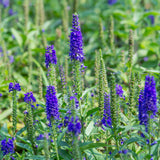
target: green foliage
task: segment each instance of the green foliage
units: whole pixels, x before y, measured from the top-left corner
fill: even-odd
[[[144,125],[139,125],[138,114],[138,105],[139,93],[144,85],[144,77],[148,74],[152,75],[156,78],[156,83],[158,99],[160,99],[160,65],[159,44],[160,43],[159,32],[160,28],[159,15],[160,0],[145,1],[119,0],[114,5],[108,5],[106,0],[97,1],[91,0],[37,0],[33,1],[11,0],[9,7],[5,8],[0,3],[0,93],[3,93],[0,97],[0,141],[6,138],[17,137],[14,141],[15,153],[9,154],[4,157],[2,151],[0,151],[0,159],[9,159],[11,154],[16,160],[34,159],[45,160],[53,159],[68,160],[75,159],[82,160],[85,156],[86,160],[122,159],[127,160],[156,159],[160,158],[160,105],[158,101],[157,104],[159,110],[154,120],[150,122],[150,132],[146,132]],[[79,16],[83,40],[85,59],[83,63],[87,68],[82,74],[81,70],[81,63],[69,60],[69,39],[72,13],[76,12]],[[46,116],[45,94],[47,85],[53,85],[56,87],[59,106],[60,118],[54,125],[53,129],[48,126],[48,122]],[[68,132],[68,126],[63,124],[66,116],[71,117],[69,109],[81,122],[81,132],[78,136]],[[52,44],[55,48],[58,62],[57,66],[53,66],[49,72],[45,66],[45,47]],[[111,128],[104,126],[101,121],[104,115],[104,93],[110,94],[110,101],[112,124]],[[29,91],[32,91],[37,101],[38,105],[34,111],[30,106],[24,103],[24,94]],[[22,91],[11,96],[8,91],[8,84],[15,81],[21,83]],[[66,80],[65,91],[61,84],[59,65],[63,65]],[[123,88],[123,93],[124,99],[118,96],[115,89],[116,84],[120,84]],[[75,105],[75,101],[70,99],[71,95],[77,97],[79,105],[76,109]],[[11,15],[8,13],[11,8],[17,14]],[[149,15],[155,16],[153,25]],[[42,139],[38,140],[39,135],[45,136]],[[127,154],[119,153],[127,149]],[[51,79],[48,78],[47,73],[51,73]],[[28,114],[23,114],[27,108]],[[147,139],[151,140],[147,145]],[[158,142],[151,146],[154,141]],[[141,137],[142,133],[145,137]]]

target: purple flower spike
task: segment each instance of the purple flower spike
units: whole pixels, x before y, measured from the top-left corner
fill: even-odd
[[[156,87],[155,81],[153,75],[151,78],[148,74],[148,76],[146,76],[145,81],[144,92],[143,89],[140,93],[139,98],[139,120],[141,125],[145,125],[146,129],[146,131],[148,131],[147,126],[148,128],[148,121],[150,117],[154,118],[154,117],[156,114],[158,110],[157,105]],[[148,116],[150,115],[151,117]]]
[[[4,156],[10,153],[14,153],[14,147],[13,140],[9,138],[7,142],[7,139],[2,140],[1,143],[1,151],[3,152],[3,156]]]
[[[10,0],[2,0],[2,3],[4,7],[5,8],[9,7],[10,3]]]
[[[46,101],[46,110],[47,118],[49,121],[50,123],[52,118],[55,119],[59,119],[59,115],[58,100],[56,94],[56,92],[54,86],[47,86]]]
[[[108,0],[108,4],[111,5],[115,4],[117,1],[118,0]]]
[[[36,102],[36,98],[34,97],[32,92],[26,92],[28,93],[24,94],[25,98],[24,96],[24,101],[29,104],[32,103]]]
[[[21,91],[21,85],[20,87],[19,83],[15,83],[15,84],[11,82],[9,85],[9,92],[14,91],[12,90]]]
[[[77,14],[73,14],[72,29],[71,28],[70,41],[70,50],[69,54],[71,61],[73,60],[83,62],[84,58],[83,45],[82,35],[80,26],[79,21],[79,19]]]
[[[149,18],[152,25],[154,25],[155,21],[155,19],[154,15],[149,15],[148,18]]]
[[[104,98],[104,112],[102,121],[101,121],[104,126],[108,127],[112,127],[111,111],[110,106],[110,96],[105,93]]]
[[[116,85],[116,94],[120,96],[119,97],[123,98],[124,99],[122,86],[117,84]]]
[[[71,119],[68,124],[68,131],[74,133],[77,137],[79,133],[80,135],[81,131],[81,124],[77,116],[74,120],[74,117],[71,117]]]
[[[56,52],[53,45],[49,46],[47,46],[45,54],[45,58],[47,58],[45,60],[46,68],[50,68],[49,67],[51,63],[53,64],[57,64],[57,61]]]

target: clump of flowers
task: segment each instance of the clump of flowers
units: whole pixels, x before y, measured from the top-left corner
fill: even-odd
[[[14,91],[12,90],[21,91],[21,85],[20,87],[19,83],[15,83],[15,84],[11,82],[9,85],[9,92]]]
[[[56,94],[55,87],[53,86],[47,86],[46,101],[46,110],[47,118],[49,121],[50,123],[52,118],[55,119],[59,119],[60,114],[59,116],[58,100]]]
[[[77,109],[79,106],[79,102],[76,96],[72,96],[71,95],[70,100],[75,100],[75,105]]]
[[[117,1],[118,0],[108,0],[108,4],[111,5],[115,4]]]
[[[36,102],[36,98],[34,97],[32,92],[26,92],[28,93],[24,94],[24,101],[29,104],[32,105],[30,106],[34,108],[36,107],[32,104]]]
[[[5,8],[9,7],[10,3],[10,0],[1,0],[0,2],[3,6]]]
[[[5,137],[5,139],[1,141],[1,151],[3,152],[3,156],[8,155],[6,154],[12,153],[10,154],[14,153],[14,145],[13,140],[9,138],[8,141]]]
[[[61,81],[63,88],[65,88],[66,84],[66,80],[64,70],[62,65],[59,66],[60,74]]]
[[[81,133],[81,122],[80,122],[78,117],[75,118],[72,116],[68,124],[68,131],[71,132],[77,136]]]
[[[73,14],[72,29],[71,28],[70,41],[70,50],[69,55],[71,60],[73,60],[83,62],[84,59],[83,44],[81,29],[80,27],[78,15],[77,14]]]
[[[105,93],[104,98],[104,112],[102,121],[101,121],[104,126],[107,127],[111,127],[112,125],[111,113],[110,104],[110,96]]]
[[[156,87],[155,81],[153,75],[151,78],[148,74],[145,79],[145,83],[144,90],[141,90],[139,97],[139,120],[141,125],[145,125],[146,129],[147,132],[147,130],[148,122],[149,118],[154,118],[154,117],[156,114],[158,110],[157,105]]]
[[[123,95],[123,89],[121,85],[116,84],[116,94],[120,96],[118,97],[120,97],[124,99],[125,97]]]
[[[148,18],[149,18],[152,25],[154,25],[155,21],[155,19],[154,15],[149,15]]]
[[[57,61],[56,52],[54,48],[54,45],[50,45],[52,46],[47,46],[45,53],[45,60],[46,68],[49,68],[50,64],[57,64]]]

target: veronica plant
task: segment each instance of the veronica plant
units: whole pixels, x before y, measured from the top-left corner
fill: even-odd
[[[10,160],[10,158],[14,158],[10,155],[14,153],[14,146],[13,139],[10,139],[9,137],[8,141],[5,137],[5,139],[1,141],[1,150],[3,153],[3,155],[6,160]]]
[[[145,129],[147,133],[148,132],[150,136],[149,141],[149,155],[151,155],[151,129],[152,131],[151,124],[151,120],[155,117],[157,112],[158,112],[157,103],[156,86],[155,81],[153,75],[151,78],[148,74],[145,79],[145,83],[144,90],[141,91],[139,97],[139,120],[141,125],[145,125]]]
[[[27,128],[28,138],[30,141],[32,145],[32,147],[34,151],[35,155],[37,151],[36,150],[35,141],[34,143],[35,137],[35,130],[33,124],[33,122],[35,118],[33,116],[33,108],[35,108],[35,106],[33,105],[36,101],[36,98],[34,97],[32,92],[27,92],[29,93],[24,94],[24,100],[27,104],[27,109],[26,118],[26,122]]]
[[[82,86],[81,81],[82,83],[81,77],[81,73],[80,68],[81,64],[84,60],[83,43],[81,30],[78,16],[77,14],[73,14],[72,27],[70,35],[70,49],[69,54],[70,58],[73,63],[72,62],[73,67],[74,81],[75,92],[76,92],[79,102],[80,100],[80,99],[82,92]],[[80,104],[80,109],[81,117],[82,119],[82,108]]]
[[[58,103],[58,100],[56,95],[56,91],[54,86],[47,86],[46,101],[46,110],[47,118],[49,122],[49,123],[53,130],[53,134],[52,135],[54,140],[55,148],[57,159],[58,160],[59,160],[58,148],[57,143],[56,137],[57,137],[56,125],[56,121],[60,118],[59,110],[58,105],[59,107]]]
[[[16,134],[17,122],[17,94],[16,96],[17,92],[17,91],[21,91],[21,85],[20,87],[19,83],[12,83],[12,81],[9,85],[9,92],[12,92],[12,116],[13,130],[13,136],[14,138]]]
[[[117,4],[117,0],[108,0],[108,4],[111,5],[115,4],[116,2]]]
[[[46,68],[50,70],[48,70],[49,74],[48,72],[49,76],[49,79],[50,85],[54,85],[55,89],[57,90],[56,75],[55,65],[57,64],[57,59],[56,52],[53,45],[49,46],[47,46],[45,54],[45,60]]]

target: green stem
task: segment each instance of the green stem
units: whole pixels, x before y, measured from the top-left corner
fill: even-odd
[[[13,105],[13,113],[12,114],[13,118],[12,116],[13,126],[13,137],[15,137],[16,133],[17,119],[17,103],[16,92],[14,89],[12,93]]]
[[[158,139],[160,136],[160,113],[159,115],[159,120],[158,127],[159,125],[158,130]],[[159,152],[160,154],[160,151],[158,151],[157,154],[157,160],[158,160],[158,159],[160,156]],[[160,112],[160,111],[159,110],[159,112]]]
[[[106,160],[108,160],[108,141],[106,139]],[[106,137],[108,137],[108,131],[106,129]]]
[[[74,139],[74,160],[81,160],[80,152],[79,151],[78,138],[76,135],[73,135]]]
[[[51,123],[52,123],[51,126],[52,124],[53,134],[52,135],[53,137],[55,148],[57,159],[58,160],[59,160],[58,148],[56,136],[57,136],[56,128],[55,127],[54,120],[52,118]]]

